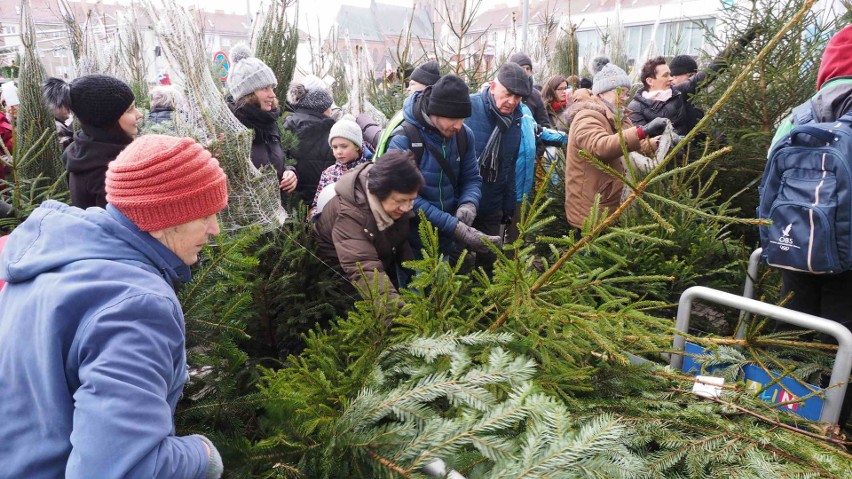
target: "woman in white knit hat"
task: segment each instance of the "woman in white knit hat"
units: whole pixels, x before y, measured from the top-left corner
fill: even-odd
[[[239,121],[254,132],[251,155],[252,164],[259,168],[265,165],[272,165],[275,169],[280,182],[279,186],[282,192],[290,193],[296,189],[298,181],[294,168],[284,166],[284,156],[277,121],[282,114],[274,89],[278,83],[273,72],[263,61],[252,56],[247,46],[241,44],[234,47],[230,56],[233,63],[227,82],[227,87],[231,96],[228,101],[229,107]]]

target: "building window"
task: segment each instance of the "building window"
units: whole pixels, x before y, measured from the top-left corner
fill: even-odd
[[[222,38],[221,41],[221,46],[224,47],[229,47],[231,44],[231,39],[229,38]]]
[[[65,51],[65,47],[60,47],[53,49],[53,56],[56,58],[64,58],[66,55]]]
[[[655,53],[664,56],[673,56],[681,54],[699,55],[705,45],[705,32],[714,32],[716,20],[712,19],[686,20],[672,22],[660,23],[655,32],[654,24],[632,25],[624,27],[624,48],[629,63],[642,62],[647,51],[653,40]],[[578,54],[586,64],[594,57],[603,53],[604,49],[599,29],[577,31]]]

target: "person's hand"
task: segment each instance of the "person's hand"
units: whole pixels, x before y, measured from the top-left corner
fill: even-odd
[[[468,248],[478,252],[484,253],[490,251],[485,242],[493,244],[498,247],[502,246],[502,237],[487,235],[474,228],[468,226],[461,222],[458,222],[453,234],[453,239],[461,243]]]
[[[471,203],[462,203],[458,208],[455,215],[458,220],[468,226],[472,224],[476,216],[477,211],[475,206]]]
[[[655,137],[661,135],[664,131],[669,122],[668,118],[661,117],[657,117],[645,125],[639,128],[643,131],[646,138]]]
[[[280,182],[279,187],[282,191],[289,192],[287,193],[294,191],[297,185],[298,181],[297,177],[294,171],[288,170],[283,173],[282,178]]]

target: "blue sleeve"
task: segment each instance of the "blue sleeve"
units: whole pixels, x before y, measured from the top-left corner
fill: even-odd
[[[554,143],[558,142],[563,144],[567,144],[567,134],[564,132],[549,128],[543,128],[542,130],[541,137],[542,141]]]
[[[387,150],[406,150],[410,149],[411,145],[409,140],[405,134],[397,134],[392,136],[387,146]]]
[[[468,136],[467,150],[465,156],[461,159],[459,181],[459,185],[460,191],[458,204],[471,203],[478,208],[481,197],[481,190],[482,180],[479,171],[478,160],[475,153],[475,137],[472,130],[466,125],[463,126]]]
[[[431,224],[436,227],[442,236],[451,237],[458,223],[458,219],[453,215],[443,211],[419,196],[414,201],[414,208],[419,211],[423,211],[426,217]]]
[[[70,439],[72,448],[66,467],[66,478],[140,478],[173,477],[205,479],[208,457],[203,441],[197,436],[178,437],[174,434],[173,411],[169,396],[176,403],[186,375],[183,322],[178,305],[168,298],[158,295],[142,294],[127,299],[106,309],[86,324],[80,335],[76,360],[80,385],[74,394],[73,428]]]
[[[503,215],[513,215],[517,204],[516,193],[517,190],[516,185],[516,171],[518,163],[526,160],[524,160],[517,156],[515,160],[516,163],[515,168],[509,168],[505,194],[503,196],[503,202],[502,209]],[[519,148],[519,155],[521,152],[522,148]],[[533,158],[534,154],[535,150],[533,150]],[[530,183],[532,180],[530,177]]]

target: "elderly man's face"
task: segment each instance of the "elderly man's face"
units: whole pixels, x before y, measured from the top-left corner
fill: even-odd
[[[497,109],[504,115],[511,114],[518,106],[522,100],[521,96],[512,93],[499,82],[496,81],[491,84],[490,90],[493,96]]]
[[[220,231],[217,216],[214,214],[161,230],[149,232],[151,235],[162,243],[174,253],[187,265],[192,265],[198,261],[198,253],[209,241],[210,237],[218,235]]]

